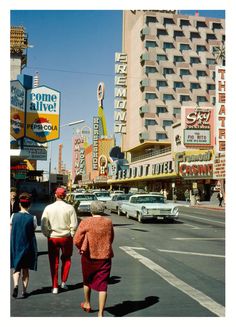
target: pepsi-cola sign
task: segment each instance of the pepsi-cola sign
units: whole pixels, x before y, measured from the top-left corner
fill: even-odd
[[[27,91],[26,120],[26,136],[31,139],[42,143],[54,140],[59,138],[59,132],[60,110],[60,92],[51,88],[45,86],[41,86]]]

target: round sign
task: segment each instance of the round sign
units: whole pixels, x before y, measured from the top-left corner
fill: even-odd
[[[104,84],[103,82],[100,82],[97,89],[97,97],[98,101],[102,101],[104,98],[105,89]]]

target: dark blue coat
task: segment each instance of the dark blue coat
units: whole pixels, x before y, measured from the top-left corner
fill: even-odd
[[[27,268],[33,270],[37,270],[37,246],[35,234],[34,223],[32,214],[22,212],[18,212],[13,214],[11,234],[10,242],[11,252],[11,267],[18,271],[22,268]]]

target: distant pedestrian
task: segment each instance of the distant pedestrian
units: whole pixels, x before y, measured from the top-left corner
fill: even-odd
[[[91,210],[92,216],[82,220],[78,228],[74,237],[74,243],[80,251],[82,267],[84,290],[84,302],[80,304],[82,309],[87,312],[91,312],[90,298],[92,289],[99,292],[99,307],[98,316],[102,318],[107,296],[107,290],[110,274],[112,262],[111,258],[113,257],[112,243],[114,238],[114,232],[111,219],[102,216],[104,209],[103,203],[98,201],[91,202]]]
[[[168,193],[166,189],[164,189],[163,194],[165,200],[167,200]]]
[[[11,267],[14,269],[13,273],[13,277],[14,289],[12,295],[15,299],[18,295],[19,280],[22,273],[22,282],[23,286],[22,295],[24,298],[27,297],[27,289],[29,282],[29,270],[37,270],[37,246],[35,234],[35,230],[37,226],[37,221],[36,217],[29,214],[28,210],[31,204],[32,199],[30,194],[26,193],[22,193],[19,198],[20,204],[20,211],[12,214],[11,221],[11,235],[10,239],[11,249]]]
[[[56,201],[50,205],[46,206],[42,215],[41,224],[42,233],[48,238],[48,252],[50,267],[52,282],[52,293],[57,295],[58,291],[58,279],[59,257],[61,250],[61,259],[62,263],[61,270],[61,289],[68,289],[66,282],[67,281],[71,265],[71,258],[73,251],[73,237],[77,227],[78,223],[76,213],[72,205],[69,204],[64,201],[66,195],[66,191],[64,188],[58,187],[55,192]]]
[[[17,193],[16,188],[12,187],[10,191],[10,215],[12,215],[12,213],[16,213],[16,212],[20,211],[19,200],[17,196]]]
[[[222,206],[223,198],[223,194],[221,190],[220,190],[217,195],[217,197],[219,201],[219,206],[223,207]]]
[[[184,193],[185,198],[186,202],[190,202],[190,193],[188,189],[186,189]]]

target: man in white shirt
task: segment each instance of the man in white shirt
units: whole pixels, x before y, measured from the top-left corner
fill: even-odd
[[[58,274],[60,251],[61,249],[61,259],[62,263],[61,270],[61,288],[68,289],[66,282],[67,281],[71,265],[71,258],[73,251],[73,237],[77,228],[78,223],[77,216],[75,210],[73,206],[63,201],[66,195],[66,190],[61,187],[57,188],[55,193],[56,201],[50,205],[46,206],[42,215],[41,224],[41,228],[42,232],[48,239],[48,252],[50,267],[52,282],[52,293],[57,295],[58,291]]]

